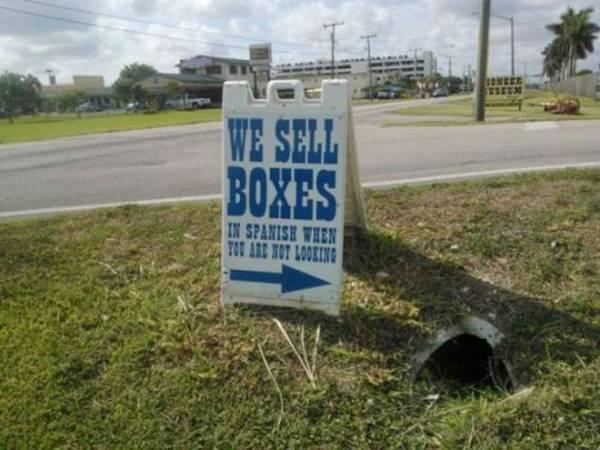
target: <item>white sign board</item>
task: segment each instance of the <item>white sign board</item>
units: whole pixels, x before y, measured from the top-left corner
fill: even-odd
[[[249,46],[249,50],[250,62],[251,67],[259,68],[264,68],[265,70],[269,70],[271,63],[271,46],[270,42],[265,44],[254,44]]]
[[[222,247],[222,302],[302,307],[319,310],[338,315],[341,291],[346,189],[347,154],[350,113],[349,85],[343,79],[323,82],[322,99],[306,99],[300,81],[273,81],[269,83],[266,100],[253,100],[247,82],[225,82],[223,101],[223,188]],[[286,100],[278,98],[278,90],[294,91],[294,98]]]
[[[195,69],[207,67],[213,65],[213,59],[209,57],[203,56],[198,56],[193,58],[185,60],[180,60],[180,67],[186,69]]]

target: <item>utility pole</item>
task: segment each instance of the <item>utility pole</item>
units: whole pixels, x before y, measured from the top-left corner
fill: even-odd
[[[334,79],[335,77],[335,33],[336,27],[344,25],[343,21],[339,22],[334,22],[326,24],[322,24],[324,28],[332,28],[331,35],[331,78]]]
[[[452,74],[452,56],[447,56],[448,64],[448,77],[451,78]]]
[[[490,8],[491,10],[490,0],[481,0],[478,58],[477,80],[475,94],[474,120],[479,121],[485,121],[485,100],[486,90],[487,68],[488,56],[489,38],[490,16]]]
[[[369,98],[372,102],[373,98],[372,91],[372,79],[371,56],[371,47],[370,43],[372,38],[376,38],[378,36],[375,34],[371,34],[369,35],[361,36],[361,39],[366,39],[367,43],[368,58],[367,62],[368,66],[368,71],[369,93]]]

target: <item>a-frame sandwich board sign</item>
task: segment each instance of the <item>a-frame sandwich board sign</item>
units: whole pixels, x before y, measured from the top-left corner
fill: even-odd
[[[334,315],[339,314],[341,293],[344,226],[365,231],[366,226],[352,121],[349,88],[345,80],[323,81],[321,99],[306,99],[301,81],[275,81],[269,82],[266,100],[253,99],[247,82],[227,82],[224,87],[223,102],[223,186],[221,300],[223,304],[242,303],[315,309]]]

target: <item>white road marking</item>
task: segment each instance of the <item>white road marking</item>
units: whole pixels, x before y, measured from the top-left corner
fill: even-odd
[[[542,166],[513,168],[443,175],[368,182],[361,184],[365,188],[382,188],[413,184],[423,184],[464,179],[531,172],[557,170],[571,168],[587,168],[600,167],[600,161],[589,162]],[[153,199],[133,201],[60,207],[34,209],[17,211],[0,212],[0,219],[55,214],[118,207],[130,205],[142,206],[194,202],[200,202],[221,199],[221,194],[204,195]]]
[[[142,206],[191,202],[199,202],[213,200],[217,200],[221,198],[221,194],[208,194],[210,195],[191,196],[153,199],[133,201],[83,205],[62,207],[44,208],[19,211],[0,212],[0,219],[40,215],[74,212],[99,209],[120,207],[130,205]]]
[[[530,167],[512,168],[473,172],[469,172],[454,174],[425,177],[394,180],[390,180],[373,182],[368,182],[361,184],[365,188],[380,188],[391,187],[408,184],[423,184],[447,181],[502,175],[506,175],[530,172],[547,171],[571,168],[587,168],[600,167],[600,161],[596,162],[590,162]]]
[[[555,122],[549,121],[543,122],[528,122],[524,124],[523,129],[525,131],[534,131],[551,130],[558,129],[559,125]]]

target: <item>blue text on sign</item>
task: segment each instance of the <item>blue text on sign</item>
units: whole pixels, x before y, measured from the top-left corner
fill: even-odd
[[[230,165],[227,169],[229,199],[226,213],[230,216],[242,216],[249,212],[251,216],[276,219],[313,220],[333,221],[336,217],[337,207],[333,191],[337,185],[337,172],[327,167],[338,163],[339,144],[333,142],[334,119],[322,119],[324,120],[296,118],[297,119],[278,119],[275,124],[275,135],[277,143],[274,150],[274,164],[281,163],[282,167],[271,167],[267,169],[260,164],[250,169],[240,165]],[[264,163],[264,150],[263,139],[264,133],[263,118],[229,118],[227,122],[232,162]],[[318,192],[318,198],[313,200],[310,195],[312,191]],[[275,194],[273,198],[268,198],[269,192],[268,185]],[[322,142],[318,141],[317,136],[322,136]]]

